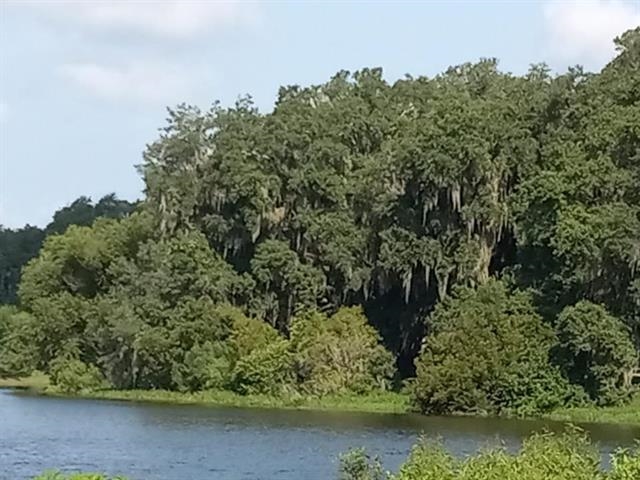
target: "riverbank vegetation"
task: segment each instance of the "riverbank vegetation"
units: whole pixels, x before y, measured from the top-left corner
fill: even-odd
[[[608,423],[615,424],[640,425],[640,396],[636,395],[629,403],[621,403],[617,405],[603,407],[599,407],[592,405],[580,407],[560,408],[544,415],[545,418],[555,421],[577,423]]]
[[[41,372],[35,371],[28,376],[9,378],[0,378],[0,388],[24,389],[39,392],[43,392],[51,386],[49,376]]]
[[[0,308],[0,377],[21,376],[38,369],[50,376],[54,389],[69,394],[94,391],[175,392],[196,396],[218,391],[249,398],[364,398],[401,390],[409,393],[412,405],[423,413],[539,416],[555,411],[581,412],[629,403],[637,387],[640,307],[640,28],[617,38],[618,56],[596,75],[576,68],[555,76],[542,64],[520,76],[500,72],[494,59],[456,66],[433,78],[409,77],[390,84],[378,69],[339,73],[323,85],[282,87],[272,113],[259,113],[248,97],[228,109],[215,104],[208,112],[182,105],[170,111],[167,126],[145,152],[141,169],[146,195],[133,212],[101,216],[48,234],[38,254],[22,270],[15,305]]]
[[[296,394],[276,396],[272,395],[256,394],[242,395],[232,392],[223,390],[186,393],[162,390],[100,390],[75,393],[75,397],[99,399],[104,400],[119,400],[141,402],[163,403],[189,405],[202,405],[232,407],[261,408],[330,411],[373,413],[389,413],[394,414],[407,413],[410,408],[410,398],[406,395],[393,392],[379,392],[364,394],[338,394],[318,396],[313,396]],[[46,395],[58,395],[54,389]]]
[[[531,437],[525,441],[520,451],[514,454],[503,449],[490,449],[464,459],[455,458],[444,449],[440,444],[425,440],[414,447],[405,463],[401,466],[397,474],[386,473],[377,459],[368,457],[363,450],[355,450],[343,456],[340,469],[340,480],[478,480],[492,479],[515,480],[632,480],[640,478],[640,450],[620,450],[612,455],[610,460],[611,468],[606,470],[602,469],[600,456],[596,448],[583,436],[574,432],[569,432],[562,435],[540,434]]]

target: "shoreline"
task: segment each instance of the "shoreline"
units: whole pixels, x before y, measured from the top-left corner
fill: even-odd
[[[51,397],[101,400],[178,405],[194,405],[214,407],[257,408],[355,413],[388,414],[407,414],[418,413],[412,410],[409,396],[403,393],[391,392],[381,392],[363,395],[332,395],[319,397],[296,395],[277,397],[266,395],[241,395],[227,391],[208,391],[189,393],[161,390],[111,390],[83,391],[75,393],[65,393],[51,389],[46,375],[36,374],[30,377],[15,379],[0,379],[0,388],[13,389]],[[628,404],[623,406],[563,408],[538,416],[521,418],[525,420],[544,420],[569,423],[600,424],[612,424],[633,427],[640,427],[640,394]]]
[[[265,395],[249,395],[245,396],[226,391],[208,391],[192,393],[185,393],[161,390],[107,390],[69,394],[49,390],[37,391],[38,395],[66,398],[74,398],[174,405],[194,405],[207,407],[256,408],[291,410],[299,410],[353,413],[388,414],[400,414],[411,413],[409,406],[409,398],[405,395],[393,392],[386,392],[363,395],[331,395],[323,397],[300,396],[284,397],[277,397]]]
[[[101,390],[70,393],[61,392],[51,388],[46,375],[38,374],[31,377],[15,379],[0,379],[0,388],[12,389],[50,397],[122,401],[179,405],[191,405],[245,408],[265,408],[289,410],[308,410],[381,414],[400,414],[411,413],[409,396],[395,392],[379,392],[362,395],[351,394],[331,395],[321,397],[297,395],[278,397],[267,395],[242,395],[228,391],[206,391],[190,393],[162,390]]]

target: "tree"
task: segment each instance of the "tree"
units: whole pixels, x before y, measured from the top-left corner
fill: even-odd
[[[44,234],[42,230],[36,227],[27,225],[23,228],[15,230],[7,229],[0,227],[0,304],[14,304],[17,300],[17,290],[20,279],[22,267],[31,259],[36,256],[42,244],[44,238]]]
[[[13,230],[0,227],[0,304],[14,304],[17,300],[18,285],[20,281],[22,268],[33,258],[37,255],[46,236],[63,233],[70,225],[89,226],[98,218],[123,218],[133,212],[135,204],[117,198],[114,193],[104,197],[94,205],[88,197],[80,197],[69,205],[55,212],[52,220],[45,229],[27,225],[20,229]]]
[[[630,385],[625,385],[624,374],[637,367],[638,363],[637,352],[631,340],[628,328],[620,320],[609,314],[603,306],[586,301],[582,301],[573,306],[567,307],[562,311],[557,320],[558,352],[560,363],[570,381],[583,387],[592,399],[601,404],[609,404],[620,400],[630,393],[629,389]]]
[[[300,307],[314,307],[321,294],[324,281],[321,272],[309,265],[302,263],[295,252],[290,249],[284,242],[273,240],[268,240],[258,246],[255,255],[251,261],[251,273],[256,282],[258,293],[257,302],[263,316],[281,331],[286,332],[288,328],[288,320]]]
[[[550,350],[554,342],[552,330],[545,325],[533,306],[529,295],[522,292],[510,292],[503,283],[493,280],[476,289],[460,288],[456,294],[438,305],[430,320],[431,331],[417,360],[417,374],[413,387],[413,396],[422,412],[436,414],[444,414],[458,412],[477,412],[530,414],[551,409],[563,403],[567,388],[558,370],[549,363]]]
[[[12,306],[0,306],[0,378],[7,377],[18,377],[27,375],[37,368],[39,360],[37,346],[34,339],[38,333],[36,321],[32,316],[24,312],[19,312]]]
[[[25,325],[10,321],[3,335],[28,353],[24,359],[9,362],[48,369],[59,358],[95,367],[117,388],[234,389],[241,392],[326,394],[388,388],[395,358],[400,377],[412,377],[415,400],[426,412],[537,413],[586,395],[603,404],[626,396],[640,339],[640,96],[640,29],[634,29],[616,39],[619,54],[597,75],[576,67],[556,76],[543,63],[518,76],[502,72],[493,58],[455,66],[434,77],[408,77],[390,84],[379,68],[339,73],[320,85],[281,87],[273,111],[261,114],[248,96],[226,109],[216,103],[208,112],[184,104],[170,110],[167,126],[145,152],[141,170],[147,195],[134,214],[130,205],[110,195],[95,203],[83,197],[56,213],[39,255],[24,268],[19,294]],[[21,266],[39,244],[39,230],[0,231],[1,296],[12,297]],[[32,346],[21,343],[31,334]]]
[[[297,373],[303,391],[320,395],[332,393],[347,392],[363,393],[388,389],[395,371],[393,357],[380,343],[380,336],[368,323],[360,307],[341,308],[330,317],[314,312],[295,318],[292,326],[291,341]]]
[[[46,226],[45,231],[46,236],[64,233],[68,227],[72,225],[83,226],[89,226],[98,218],[109,218],[118,219],[126,217],[133,212],[135,208],[135,204],[127,201],[118,199],[114,193],[103,196],[95,205],[91,199],[83,195],[68,205],[58,210],[54,213],[52,221]]]

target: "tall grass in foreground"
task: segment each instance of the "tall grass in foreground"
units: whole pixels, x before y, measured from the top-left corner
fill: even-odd
[[[640,480],[640,449],[630,450],[619,450],[611,457],[611,467],[607,472],[601,468],[601,460],[597,450],[585,436],[575,431],[569,431],[561,435],[536,434],[525,441],[521,450],[516,454],[509,453],[503,449],[487,450],[465,459],[456,459],[439,444],[424,440],[413,448],[408,458],[397,474],[386,473],[378,460],[370,457],[362,450],[353,450],[342,457],[339,475],[340,480],[544,480]]]

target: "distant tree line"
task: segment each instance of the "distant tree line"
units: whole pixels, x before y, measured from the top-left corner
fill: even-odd
[[[456,66],[433,78],[409,76],[390,85],[378,69],[339,73],[323,85],[281,87],[273,112],[262,114],[247,97],[228,109],[215,104],[208,112],[184,105],[172,110],[160,138],[147,148],[141,168],[147,196],[137,212],[123,219],[103,219],[47,237],[39,255],[25,267],[19,289],[20,312],[6,313],[0,365],[6,373],[40,368],[57,377],[73,370],[89,384],[101,381],[118,388],[231,389],[241,393],[294,391],[315,394],[388,388],[395,368],[421,410],[433,413],[469,412],[530,414],[568,404],[624,402],[632,393],[638,362],[640,297],[640,28],[616,38],[618,54],[599,74],[585,73],[579,66],[554,76],[545,65],[535,65],[522,77],[501,72],[494,59]]]
[[[97,217],[116,218],[122,218],[133,211],[135,204],[118,198],[112,193],[101,198],[95,205],[90,198],[82,196],[54,213],[52,221],[44,228],[27,225],[23,228],[13,229],[6,228],[0,225],[0,304],[13,304],[17,302],[17,292],[22,268],[33,258],[38,255],[43,242],[46,236],[63,233],[71,225],[89,226]]]

